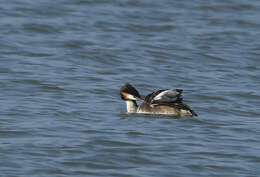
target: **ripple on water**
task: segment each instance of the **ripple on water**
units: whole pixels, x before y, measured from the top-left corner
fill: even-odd
[[[60,32],[59,29],[57,29],[54,25],[44,24],[37,24],[31,23],[33,24],[27,24],[23,25],[25,31],[38,33],[47,34],[56,34]]]
[[[259,176],[259,165],[260,160],[259,149],[260,140],[259,123],[259,48],[260,44],[257,37],[259,32],[259,3],[255,1],[189,1],[126,1],[122,0],[112,1],[46,1],[6,1],[5,5],[0,7],[2,17],[0,22],[2,35],[0,45],[1,64],[0,69],[0,136],[1,140],[0,153],[0,170],[2,176],[136,176],[140,177],[153,176]],[[176,88],[184,89],[184,101],[198,113],[197,117],[179,117],[175,119],[166,116],[133,114],[125,114],[125,105],[119,94],[120,87],[126,82],[133,84],[143,96],[157,89]]]

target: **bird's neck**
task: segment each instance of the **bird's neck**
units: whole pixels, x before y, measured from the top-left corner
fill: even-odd
[[[136,113],[137,109],[137,105],[136,101],[130,100],[126,100],[127,112],[130,113]]]

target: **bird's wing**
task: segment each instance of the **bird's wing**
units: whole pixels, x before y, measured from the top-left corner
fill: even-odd
[[[165,104],[170,104],[174,103],[179,102],[182,100],[181,96],[182,90],[180,89],[170,89],[166,90],[160,90],[152,93],[146,96],[146,97],[145,101],[150,104],[152,105]]]

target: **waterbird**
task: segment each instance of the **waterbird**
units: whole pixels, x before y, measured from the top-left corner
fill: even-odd
[[[133,113],[154,114],[160,114],[174,116],[197,116],[197,114],[187,105],[183,103],[182,92],[184,91],[181,89],[172,89],[158,90],[151,93],[144,97],[140,96],[139,92],[131,85],[131,84],[127,83],[125,85],[121,87],[120,92],[121,97],[126,103],[127,113]],[[139,106],[137,105],[136,101],[143,101]]]

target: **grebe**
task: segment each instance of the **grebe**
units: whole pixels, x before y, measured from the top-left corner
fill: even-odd
[[[134,113],[155,114],[162,114],[176,116],[197,116],[197,115],[194,111],[190,109],[188,105],[184,104],[182,101],[182,95],[181,95],[183,90],[179,89],[174,89],[160,90],[153,92],[149,94],[143,99],[138,92],[133,86],[128,83],[126,83],[122,88],[121,86],[120,92],[121,98],[126,101],[127,111],[129,113]],[[139,107],[136,102],[138,100],[143,101],[143,102]]]

